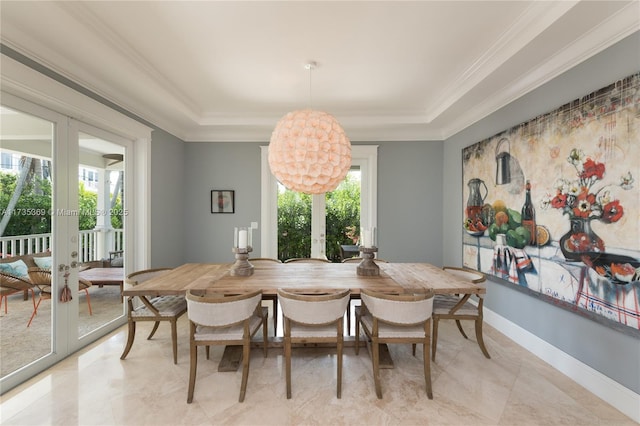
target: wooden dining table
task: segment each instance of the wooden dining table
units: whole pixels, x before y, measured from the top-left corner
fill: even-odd
[[[249,276],[231,276],[229,272],[232,264],[187,263],[138,285],[124,290],[124,296],[140,296],[149,297],[165,295],[184,295],[189,289],[214,293],[236,294],[240,292],[259,290],[266,296],[276,296],[278,288],[287,288],[310,293],[341,289],[349,289],[352,294],[359,295],[362,289],[383,292],[423,292],[431,289],[435,294],[484,294],[487,288],[482,284],[472,284],[428,263],[380,263],[380,276],[357,276],[357,263],[318,263],[262,263],[254,265],[254,273]]]
[[[486,290],[485,284],[475,284],[461,279],[433,265],[426,263],[379,263],[380,272],[378,276],[357,276],[357,263],[290,263],[261,263],[254,265],[254,273],[249,276],[230,276],[231,263],[187,263],[135,286],[124,290],[123,295],[147,298],[166,295],[183,295],[190,290],[199,293],[235,294],[257,290],[261,290],[264,299],[275,300],[279,287],[307,293],[322,293],[333,290],[350,289],[352,296],[358,297],[363,289],[386,293],[417,293],[432,291],[436,294],[484,294]],[[234,371],[239,363],[240,350],[234,353],[225,351],[218,371]],[[393,364],[389,356],[381,352],[381,367],[391,368]],[[281,338],[276,337],[269,342],[275,346],[281,346]]]

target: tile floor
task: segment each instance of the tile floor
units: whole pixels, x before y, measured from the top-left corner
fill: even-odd
[[[211,424],[240,425],[333,425],[341,424],[428,425],[635,425],[632,420],[514,343],[491,327],[486,326],[485,340],[492,358],[485,359],[475,341],[463,339],[453,324],[447,321],[441,323],[437,360],[432,366],[434,400],[426,398],[422,373],[422,352],[419,348],[416,357],[411,356],[410,345],[391,346],[390,351],[396,368],[381,371],[383,400],[376,399],[369,355],[365,349],[356,357],[353,347],[345,349],[342,399],[336,399],[336,358],[332,349],[294,349],[291,401],[286,399],[282,349],[270,349],[268,357],[263,359],[262,350],[253,350],[245,403],[238,403],[241,372],[216,372],[223,348],[212,348],[211,359],[206,360],[201,349],[193,404],[186,404],[189,363],[187,321],[184,316],[179,323],[179,353],[178,366],[172,363],[169,329],[164,323],[152,341],[144,340],[151,328],[139,325],[136,341],[126,361],[119,360],[126,338],[126,327],[121,328],[2,396],[0,408],[0,424],[5,425],[207,425]]]

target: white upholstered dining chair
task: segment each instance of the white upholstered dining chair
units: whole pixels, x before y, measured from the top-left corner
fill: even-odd
[[[278,309],[277,295],[269,295],[263,294],[263,301],[269,301],[272,303],[273,321],[273,328],[274,336],[277,336]],[[264,257],[258,258],[249,258],[248,261],[255,266],[255,265],[266,264],[279,264],[283,263],[277,258]]]
[[[243,349],[242,359],[243,363],[242,380],[239,398],[239,402],[244,402],[249,372],[251,340],[252,336],[262,327],[264,355],[266,358],[268,341],[267,332],[267,322],[268,308],[261,307],[262,291],[258,290],[238,295],[210,294],[197,295],[190,291],[186,294],[187,306],[187,313],[190,324],[190,365],[189,382],[187,402],[192,403],[194,393],[197,367],[197,346],[206,346],[208,359],[210,345],[242,345]]]
[[[355,346],[356,354],[359,354],[360,326],[371,341],[372,362],[374,381],[377,397],[382,400],[382,393],[380,379],[380,344],[411,343],[414,357],[416,352],[416,344],[421,343],[423,348],[424,375],[428,399],[433,399],[432,390],[429,353],[431,328],[431,317],[433,306],[433,293],[392,295],[362,290],[361,295],[362,305],[356,309],[356,323]]]
[[[349,299],[350,291],[346,290],[337,291],[325,294],[303,294],[279,288],[278,295],[284,318],[284,346],[286,369],[286,382],[287,398],[291,399],[291,360],[293,344],[302,343],[335,343],[337,347],[337,398],[341,398],[342,378],[343,332],[343,319]]]

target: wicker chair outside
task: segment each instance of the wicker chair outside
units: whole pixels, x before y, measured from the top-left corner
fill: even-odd
[[[0,271],[0,309],[1,307],[3,297],[5,302],[5,315],[8,311],[7,304],[8,300],[8,296],[17,293],[31,292],[34,310],[35,310],[35,293],[33,284],[29,281],[23,278],[6,273]]]
[[[51,299],[51,289],[52,281],[51,270],[37,267],[29,267],[28,272],[29,278],[31,282],[39,290],[39,297],[27,326],[28,328],[37,314],[37,309],[42,301],[43,300]],[[79,286],[78,291],[84,291],[85,293],[88,306],[89,314],[92,315],[92,310],[89,291],[87,290],[93,285],[90,281],[78,278],[78,284]]]

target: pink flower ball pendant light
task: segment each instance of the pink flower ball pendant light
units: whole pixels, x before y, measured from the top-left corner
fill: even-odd
[[[281,183],[288,189],[309,194],[320,194],[332,191],[343,181],[351,166],[351,147],[350,142],[341,126],[333,116],[325,112],[313,110],[298,110],[286,114],[277,124],[273,132],[269,145],[268,160],[272,172]]]
[[[351,166],[351,145],[343,129],[333,116],[325,112],[309,109],[288,112],[276,125],[270,141],[268,153],[268,161],[272,172],[279,181],[287,188],[294,191],[310,194],[320,194],[332,191],[343,181]],[[313,62],[304,67],[310,70],[316,67]]]

